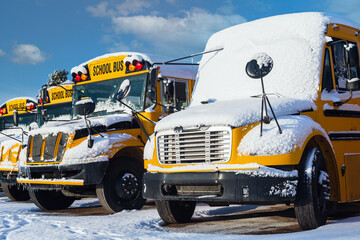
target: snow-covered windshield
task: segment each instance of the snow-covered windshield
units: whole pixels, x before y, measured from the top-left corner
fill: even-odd
[[[63,103],[51,105],[49,105],[42,107],[43,106],[38,107],[38,114],[37,114],[39,126],[42,126],[46,121],[53,120],[71,120],[71,118],[72,102],[66,102],[68,103]],[[46,120],[43,118],[41,112],[45,108],[47,112],[47,116]]]
[[[32,112],[33,113],[29,113],[19,114],[19,127],[25,127],[30,125],[31,123],[36,122],[36,113]],[[11,115],[12,116],[1,117],[0,120],[0,131],[4,130],[5,129],[10,128],[14,126],[13,116]]]
[[[144,107],[145,92],[146,84],[146,74],[142,74],[140,75],[132,76],[91,83],[86,84],[82,85],[78,85],[74,87],[74,99],[73,97],[74,105],[78,101],[85,97],[90,97],[95,104],[95,111],[89,116],[98,116],[111,114],[115,112],[127,112],[130,110],[116,100],[116,95],[122,82],[126,79],[129,79],[131,83],[131,89],[129,94],[127,98],[123,101],[138,111],[143,111]],[[80,117],[73,111],[73,118],[76,119]]]

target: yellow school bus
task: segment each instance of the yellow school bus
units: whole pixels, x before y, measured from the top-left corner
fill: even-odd
[[[22,142],[27,139],[23,131],[28,131],[31,124],[36,122],[36,107],[37,103],[36,99],[28,97],[17,98],[11,99],[1,105],[0,110],[0,161],[0,179],[3,191],[8,195],[12,188],[16,191],[13,195],[20,200],[28,200],[29,196],[26,191],[16,186],[16,179],[9,176],[16,174],[18,171],[16,164],[19,158],[20,151],[22,150]],[[14,119],[14,112],[17,112],[18,116],[18,122],[19,126],[15,126]],[[8,179],[12,179],[13,181],[8,181]],[[9,186],[10,183],[14,186]]]
[[[29,131],[28,126],[32,123],[36,124],[31,128],[37,128],[45,123],[49,124],[53,121],[69,121],[71,117],[72,101],[72,83],[68,83],[60,86],[49,87],[46,92],[46,97],[43,103],[41,100],[37,101],[34,99],[20,99],[13,101],[7,102],[7,108],[2,112],[9,111],[1,120],[4,127],[8,127],[13,125],[13,113],[11,109],[17,109],[18,113],[18,121],[20,126],[25,125],[25,131]],[[17,184],[16,179],[18,175],[18,162],[23,160],[26,156],[27,144],[28,139],[26,135],[24,135],[24,139],[20,138],[21,134],[18,131],[16,139],[10,139],[9,137],[0,143],[0,180],[2,184],[2,187],[7,197],[14,201],[22,201],[29,200],[30,198],[27,190]]]
[[[28,150],[26,161],[20,167],[20,175],[17,182],[28,187],[32,201],[39,207],[47,210],[66,208],[72,204],[76,198],[90,196],[97,197],[104,208],[110,213],[118,212],[124,209],[140,209],[146,201],[141,196],[142,176],[144,171],[143,152],[145,143],[153,132],[154,124],[162,116],[174,111],[180,111],[188,105],[194,83],[196,72],[188,67],[184,67],[180,70],[163,67],[152,67],[153,60],[147,55],[139,53],[127,53],[121,52],[101,56],[75,67],[71,71],[75,84],[73,92],[73,120],[69,122],[39,129],[29,132]],[[120,96],[123,92],[124,82],[128,93]]]
[[[304,229],[316,228],[326,223],[328,203],[360,201],[360,163],[359,142],[360,138],[359,29],[349,21],[323,13],[301,13],[270,17],[234,26],[212,35],[205,50],[218,49],[212,53],[203,56],[200,62],[197,83],[191,105],[187,109],[164,118],[156,125],[152,150],[145,164],[147,171],[144,176],[143,194],[146,199],[155,199],[158,213],[166,223],[186,222],[191,220],[197,201],[211,205],[246,204],[294,204],[295,213],[300,227]]]

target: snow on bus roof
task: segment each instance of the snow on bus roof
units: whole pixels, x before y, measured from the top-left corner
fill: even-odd
[[[31,97],[15,97],[17,98],[13,98],[6,101],[0,105],[1,106],[2,106],[7,103],[12,101],[24,99],[32,101],[36,103],[37,103],[37,100],[35,98]]]
[[[323,45],[326,40],[324,34],[329,23],[348,24],[355,27],[351,22],[336,16],[317,12],[308,12],[275,16],[257,20],[233,26],[213,34],[208,41],[205,50],[223,47],[222,51],[203,55],[200,63],[196,88],[193,96],[192,105],[198,105],[203,101],[208,99],[227,100],[248,97],[261,93],[261,87],[260,80],[250,78],[245,71],[245,66],[256,54],[263,52],[269,55],[274,61],[273,69],[264,79],[265,88],[266,92],[275,92],[288,97],[303,99],[314,101],[318,95]]]
[[[186,65],[160,65],[161,73],[163,76],[181,78],[189,79],[193,79],[195,80],[198,68],[198,66]],[[75,68],[84,66],[89,63],[98,60],[105,58],[121,56],[122,55],[137,55],[141,56],[144,60],[149,62],[151,63],[160,62],[164,62],[170,60],[169,58],[161,56],[159,56],[151,54],[147,54],[136,52],[113,52],[115,53],[110,53],[99,56],[98,56],[83,63],[78,65],[71,69],[72,73],[74,68]]]

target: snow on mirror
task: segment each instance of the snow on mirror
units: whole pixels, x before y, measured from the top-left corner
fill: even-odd
[[[91,98],[86,98],[81,100],[77,102],[76,101],[75,107],[75,111],[78,115],[82,115],[82,116],[91,114],[95,109],[95,104]]]
[[[246,72],[249,77],[256,79],[266,76],[272,69],[273,65],[273,61],[271,57],[265,53],[259,53],[254,56],[252,60],[247,63],[246,68]]]
[[[129,79],[125,79],[121,84],[117,93],[117,96],[116,97],[118,101],[120,101],[124,99],[129,95],[131,88],[131,84]]]

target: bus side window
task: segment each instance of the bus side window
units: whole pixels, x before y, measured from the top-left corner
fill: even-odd
[[[349,76],[348,71],[348,67],[344,65],[343,59],[344,59],[345,44],[344,42],[341,42],[337,43],[332,46],[334,65],[335,79],[336,87],[338,91],[345,91],[346,89],[346,82]],[[350,79],[358,77],[358,71],[357,67],[354,67],[350,68]],[[357,48],[356,44],[349,42],[352,46],[353,47]]]
[[[329,50],[327,49],[325,49],[325,53],[323,69],[322,84],[322,90],[326,89],[329,92],[334,89],[333,83],[333,79],[332,75],[330,57]]]

